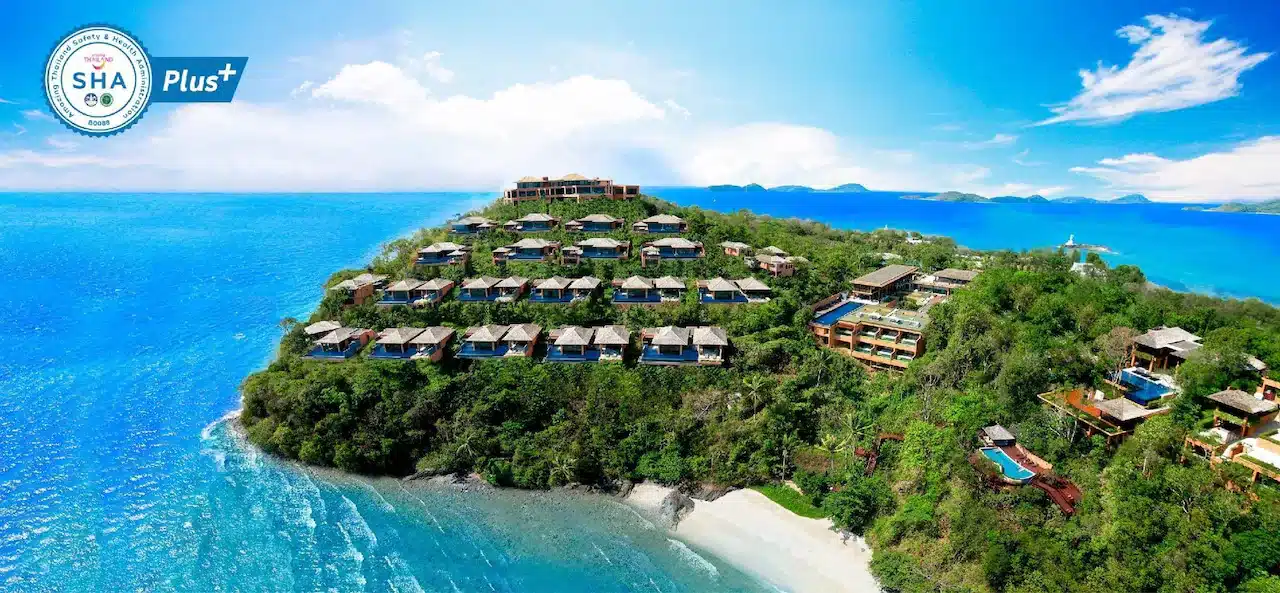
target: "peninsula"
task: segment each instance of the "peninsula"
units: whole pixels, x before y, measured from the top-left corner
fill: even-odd
[[[676,206],[602,179],[522,179],[506,198],[438,227],[389,242],[366,267],[333,273],[318,307],[306,320],[286,320],[277,358],[244,381],[242,423],[251,442],[281,456],[352,472],[402,476],[471,475],[497,486],[536,489],[575,485],[623,493],[639,482],[636,504],[687,521],[690,539],[791,590],[830,590],[831,583],[860,583],[865,565],[887,591],[1081,591],[1222,590],[1275,584],[1275,534],[1280,528],[1280,445],[1275,428],[1277,382],[1267,371],[1280,363],[1280,311],[1257,301],[1229,301],[1150,287],[1139,269],[1093,261],[1093,274],[1073,273],[1073,256],[1064,250],[975,252],[941,236],[922,241],[900,231],[853,232],[814,222]],[[814,548],[801,577],[775,560],[797,552],[784,541]],[[821,535],[828,526],[864,538],[873,551],[868,560],[855,541]],[[765,497],[820,528],[759,508]],[[754,526],[778,535],[753,539]]]

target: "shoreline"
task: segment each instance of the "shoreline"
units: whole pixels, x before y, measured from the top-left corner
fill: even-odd
[[[779,589],[796,593],[877,592],[881,589],[869,570],[872,551],[861,538],[845,538],[832,528],[830,519],[808,519],[794,514],[754,490],[738,489],[727,493],[713,501],[694,500],[692,509],[672,527],[666,527],[668,534],[690,545],[694,546]],[[647,516],[661,520],[663,501],[675,489],[646,482],[637,484],[621,501]]]

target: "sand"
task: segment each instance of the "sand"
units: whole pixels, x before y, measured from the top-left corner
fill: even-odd
[[[675,537],[696,548],[700,548],[783,591],[795,593],[875,592],[881,591],[868,570],[872,551],[858,538],[845,539],[831,528],[831,521],[805,518],[795,515],[754,490],[736,490],[712,502],[695,501],[695,507],[672,532]],[[646,483],[636,486],[625,501],[643,513],[656,515],[662,500],[671,489]]]

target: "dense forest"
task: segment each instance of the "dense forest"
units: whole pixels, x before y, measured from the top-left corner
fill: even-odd
[[[476,213],[501,221],[545,210],[565,220],[606,212],[631,222],[659,212],[674,213],[690,223],[685,237],[706,243],[707,258],[641,269],[637,259],[566,266],[510,262],[499,270],[489,252],[520,237],[499,230],[477,239],[467,268],[413,269],[416,249],[448,237],[443,227],[391,242],[367,269],[340,271],[328,286],[368,270],[395,278],[593,275],[606,281],[631,275],[740,278],[752,274],[740,257],[726,257],[716,245],[725,240],[776,246],[811,260],[788,279],[755,274],[774,288],[768,304],[703,306],[692,290],[685,302],[651,307],[614,308],[605,295],[574,305],[444,303],[428,309],[343,307],[339,296],[327,295],[309,321],[329,319],[364,328],[534,322],[545,327],[622,323],[633,329],[661,325],[719,324],[727,329],[734,350],[725,368],[651,367],[627,363],[560,365],[524,359],[481,361],[379,361],[361,356],[341,363],[306,361],[305,322],[287,319],[277,360],[244,381],[242,421],[253,443],[286,457],[355,472],[403,475],[422,470],[477,473],[496,485],[536,489],[574,483],[608,486],[626,480],[745,486],[795,480],[811,504],[846,529],[865,535],[875,551],[872,569],[888,591],[1249,591],[1280,592],[1280,493],[1274,484],[1251,484],[1235,463],[1212,464],[1183,452],[1183,435],[1206,426],[1205,397],[1222,387],[1254,388],[1241,363],[1246,352],[1280,368],[1280,310],[1256,301],[1223,300],[1152,287],[1136,267],[1111,267],[1091,256],[1102,272],[1084,276],[1069,271],[1078,254],[1058,252],[970,252],[941,237],[915,242],[899,231],[849,232],[808,221],[711,212],[644,200],[491,205]],[[927,270],[952,267],[983,269],[973,284],[930,312],[926,352],[904,373],[867,373],[849,357],[818,347],[806,328],[813,315],[810,304],[848,288],[851,279],[882,266],[887,253]],[[1096,384],[1124,355],[1123,338],[1159,325],[1177,325],[1205,337],[1203,349],[1179,371],[1183,389],[1172,413],[1152,418],[1119,447],[1086,437],[1035,397],[1057,387]],[[966,457],[976,447],[979,428],[999,422],[1085,492],[1075,515],[1066,517],[1039,489],[992,489]],[[903,434],[903,441],[885,441],[875,473],[865,476],[864,459],[854,454],[885,432]],[[584,236],[555,231],[536,235],[570,244]],[[619,231],[612,236],[639,244],[646,236]]]

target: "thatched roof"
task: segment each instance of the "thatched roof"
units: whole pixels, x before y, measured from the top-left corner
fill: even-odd
[[[590,344],[591,340],[595,333],[595,329],[591,328],[576,326],[568,326],[558,330],[554,343],[557,346],[586,346]]]
[[[601,280],[591,276],[587,276],[575,279],[569,284],[568,288],[575,290],[593,290],[599,287]]]
[[[901,279],[918,271],[918,267],[899,264],[891,264],[872,272],[859,277],[853,281],[853,284],[880,288],[888,286]]]
[[[380,334],[377,343],[387,345],[402,345],[408,343],[415,337],[423,332],[424,328],[401,327],[384,329]]]
[[[970,282],[976,278],[979,272],[972,270],[963,270],[952,268],[947,268],[942,270],[937,271],[934,276],[941,279],[963,282]]]
[[[761,253],[776,256],[780,256],[784,257],[788,255],[788,252],[776,246],[770,245],[760,250]]]
[[[508,325],[486,325],[484,326],[472,327],[467,329],[464,340],[470,342],[496,342],[502,339],[509,329]]]
[[[678,290],[687,288],[686,281],[682,278],[677,278],[670,276],[664,276],[652,281],[655,288],[663,290]]]
[[[606,214],[592,214],[576,220],[580,223],[606,223],[610,224],[622,222],[622,219]]]
[[[644,219],[638,222],[649,224],[679,224],[684,222],[683,219],[673,215],[667,214],[661,214],[653,216]]]
[[[386,291],[409,291],[419,288],[424,282],[424,281],[416,279],[402,279],[393,283],[387,287]]]
[[[1233,409],[1250,415],[1266,413],[1278,409],[1275,401],[1259,399],[1248,393],[1237,389],[1228,389],[1209,395],[1210,399]]]
[[[692,340],[694,345],[701,346],[728,346],[729,342],[726,331],[722,327],[710,326],[693,328]]]
[[[444,290],[452,286],[453,282],[445,278],[436,278],[427,281],[418,287],[419,290],[437,290],[435,291]]]
[[[609,325],[598,328],[595,333],[594,342],[600,345],[625,345],[629,343],[630,339],[630,332],[624,325]]]
[[[625,290],[640,290],[653,288],[653,281],[648,278],[637,276],[632,276],[627,278],[622,282],[621,287]]]
[[[340,323],[334,321],[324,320],[309,325],[304,328],[305,333],[310,336],[314,336],[324,334],[335,330],[341,327]]]
[[[540,238],[524,238],[508,246],[511,249],[543,249],[552,246],[558,246],[557,242],[550,241]]]
[[[531,342],[536,340],[542,329],[538,324],[520,324],[511,326],[507,333],[501,338],[505,341],[518,341]]]
[[[567,278],[556,276],[550,278],[537,280],[534,285],[534,289],[548,289],[550,290],[565,289],[569,287],[572,282]]]
[[[485,276],[483,277],[475,278],[464,280],[462,287],[464,289],[488,289],[493,287],[499,283],[501,279]]]
[[[703,246],[700,242],[691,241],[682,237],[668,237],[651,242],[650,245],[654,247],[666,247],[676,249],[693,249]]]
[[[453,328],[442,326],[429,327],[409,341],[412,344],[436,344],[447,341],[456,333]]]
[[[340,327],[325,335],[315,342],[318,344],[338,344],[349,339],[356,337],[369,330],[357,328]]]
[[[626,245],[626,243],[617,239],[598,237],[596,238],[592,238],[581,241],[576,244],[579,247],[587,247],[613,249]]]
[[[528,279],[523,277],[512,276],[503,279],[496,283],[495,287],[500,289],[507,288],[518,288],[527,284]]]
[[[645,331],[653,335],[651,343],[657,345],[677,345],[681,346],[689,344],[690,331],[686,328],[671,326],[665,326],[648,330]]]
[[[733,281],[741,290],[746,291],[758,292],[765,291],[770,291],[770,287],[761,281],[753,277],[749,277]]]
[[[721,277],[717,277],[706,281],[706,289],[711,292],[730,292],[737,291],[738,289],[737,285]]]
[[[516,219],[515,222],[550,222],[557,221],[558,218],[549,214],[537,212],[534,212]]]

